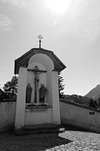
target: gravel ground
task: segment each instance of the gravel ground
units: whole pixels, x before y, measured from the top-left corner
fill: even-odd
[[[64,144],[58,147],[57,145],[55,148],[52,148],[48,150],[45,151],[100,151],[100,134],[87,132],[73,131],[64,131],[66,132],[59,135],[59,136],[70,140],[73,141],[67,144]]]
[[[60,133],[59,136],[58,136],[54,134],[36,134],[21,136],[16,136],[12,133],[6,133],[8,132],[2,133],[0,135],[0,151],[100,151],[100,134],[87,132],[78,131],[74,131],[68,130],[63,133]]]

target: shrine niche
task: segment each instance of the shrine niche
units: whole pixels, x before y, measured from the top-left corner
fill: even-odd
[[[27,70],[28,74],[27,81],[31,83],[32,85],[32,90],[33,90],[32,94],[32,98],[30,102],[26,101],[26,103],[31,103],[38,106],[38,105],[45,104],[47,101],[47,99],[45,100],[47,88],[46,89],[47,83],[47,74],[46,76],[47,72],[44,66],[39,64],[40,63],[34,63],[30,65],[29,66]],[[43,100],[44,98],[44,102]]]
[[[20,128],[27,125],[47,124],[55,124],[59,125],[60,123],[60,108],[59,103],[58,84],[58,72],[62,71],[65,67],[65,66],[53,52],[49,50],[42,49],[41,46],[41,40],[39,40],[39,48],[34,48],[27,52],[23,55],[17,59],[15,61],[15,74],[19,74],[18,85],[18,92],[17,96],[16,109],[15,126],[16,128]]]

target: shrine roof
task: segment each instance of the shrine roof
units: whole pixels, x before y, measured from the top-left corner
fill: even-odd
[[[41,53],[48,55],[52,60],[54,64],[54,70],[59,72],[66,68],[66,67],[61,61],[53,52],[53,51],[48,50],[40,48],[33,48],[27,52],[20,57],[15,60],[14,74],[18,74],[19,72],[19,68],[22,67],[27,67],[28,65],[29,59],[34,55]]]

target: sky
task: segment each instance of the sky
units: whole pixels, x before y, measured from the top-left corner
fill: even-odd
[[[42,48],[47,49],[53,51],[62,62],[66,65],[66,69],[63,70],[61,75],[64,80],[65,88],[64,90],[65,94],[70,94],[85,95],[93,88],[100,83],[100,23],[100,0],[0,0],[0,87],[2,88],[5,83],[11,79],[14,74],[14,60],[21,56],[32,48],[38,48],[38,36],[40,33],[43,37],[42,42]]]

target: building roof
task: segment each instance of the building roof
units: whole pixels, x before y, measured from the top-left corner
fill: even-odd
[[[23,55],[15,60],[14,74],[18,74],[19,72],[19,68],[22,67],[27,67],[28,65],[29,59],[34,55],[41,53],[48,55],[50,57],[54,64],[54,70],[60,72],[67,67],[61,62],[61,61],[53,52],[53,51],[48,50],[40,48],[33,48],[27,52]]]

